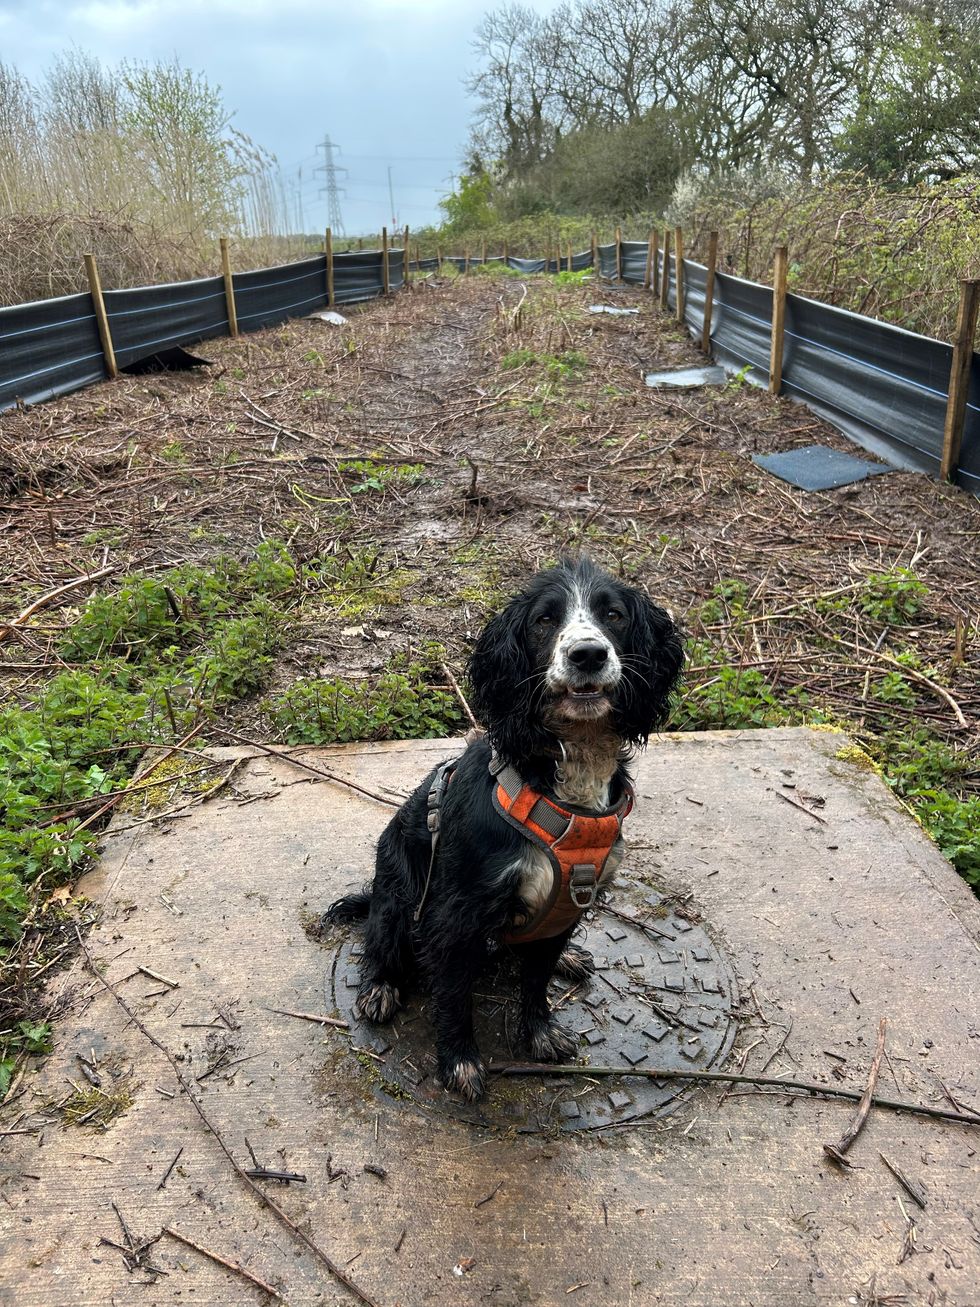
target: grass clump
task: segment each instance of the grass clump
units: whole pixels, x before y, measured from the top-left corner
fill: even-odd
[[[349,487],[351,495],[372,492],[383,492],[390,487],[399,485],[412,486],[419,482],[424,472],[424,464],[403,464],[391,465],[373,459],[341,460],[337,466],[342,475],[358,478]]]
[[[565,380],[577,378],[588,368],[588,360],[580,351],[568,350],[559,354],[539,353],[527,348],[520,348],[510,352],[501,358],[500,367],[504,370],[516,370],[532,366],[540,366],[552,377]]]

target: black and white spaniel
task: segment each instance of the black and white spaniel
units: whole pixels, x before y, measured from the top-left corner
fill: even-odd
[[[502,941],[519,956],[521,984],[521,1034],[535,1060],[558,1061],[574,1056],[577,1042],[552,1019],[545,992],[559,963],[584,975],[592,968],[588,953],[568,944],[575,922],[558,913],[556,934],[540,923],[557,897],[568,892],[547,842],[579,819],[608,822],[608,814],[629,811],[629,752],[664,722],[684,658],[680,636],[665,610],[584,559],[541,572],[485,627],[468,665],[473,706],[487,733],[469,745],[447,779],[443,772],[432,772],[397,813],[379,840],[375,876],[370,890],[337,900],[326,913],[328,922],[346,922],[368,916],[358,999],[359,1013],[374,1022],[389,1022],[416,973],[431,987],[439,1071],[444,1086],[474,1100],[483,1093],[485,1071],[473,1032],[471,994],[489,954]],[[623,854],[616,826],[606,855],[588,854],[595,884],[580,902],[591,902],[612,876]],[[503,815],[501,782],[537,801],[528,830]],[[437,806],[438,844],[434,845],[429,814]],[[529,922],[537,923],[533,940],[521,942]]]

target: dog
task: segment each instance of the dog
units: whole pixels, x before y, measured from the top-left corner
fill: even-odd
[[[331,924],[367,918],[356,1007],[361,1016],[379,1024],[391,1021],[408,986],[419,972],[431,988],[439,1078],[444,1086],[473,1102],[483,1094],[486,1072],[474,1035],[471,998],[474,985],[494,948],[509,947],[518,955],[520,979],[519,1032],[534,1060],[557,1062],[574,1057],[578,1042],[553,1019],[547,1001],[547,985],[560,963],[581,978],[593,969],[590,954],[568,941],[581,915],[607,886],[622,858],[621,822],[632,801],[629,757],[666,718],[683,662],[682,636],[664,609],[583,558],[541,572],[482,630],[468,665],[471,705],[487,734],[472,741],[460,758],[432,771],[396,814],[380,838],[371,889],[340,898],[324,915]]]

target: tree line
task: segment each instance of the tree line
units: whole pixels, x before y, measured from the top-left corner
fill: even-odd
[[[477,66],[468,83],[477,107],[469,151],[469,177],[490,177],[495,199],[515,213],[546,209],[623,212],[664,208],[681,173],[769,170],[806,184],[829,172],[847,171],[898,184],[944,181],[976,171],[980,155],[980,4],[975,0],[604,0],[566,0],[547,15],[515,3],[486,14],[475,37]]]

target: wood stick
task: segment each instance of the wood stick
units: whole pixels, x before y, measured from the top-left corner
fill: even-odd
[[[329,307],[333,307],[335,300],[334,269],[334,257],[333,250],[332,229],[328,227],[325,234],[326,276],[327,298]]]
[[[446,663],[441,663],[441,668],[454,692],[459,700],[470,723],[473,728],[479,729],[478,723],[454,675]]]
[[[774,260],[772,320],[769,387],[769,392],[774,395],[779,395],[782,387],[782,379],[787,281],[788,261],[788,250],[786,246],[776,248]]]
[[[669,305],[670,259],[670,250],[671,234],[669,228],[665,228],[664,232],[662,280],[660,290],[660,301],[661,309],[666,312]]]
[[[822,1146],[824,1153],[838,1164],[846,1165],[845,1155],[860,1134],[869,1114],[884,1052],[887,1021],[883,1016],[879,1021],[875,1050],[869,1072],[867,1085],[859,1103],[858,1108],[850,1125],[836,1145],[826,1143]]]
[[[653,1079],[716,1083],[736,1083],[799,1091],[818,1096],[834,1097],[859,1103],[864,1094],[832,1086],[780,1078],[721,1072],[706,1072],[624,1066],[601,1066],[537,1063],[506,1063],[488,1068],[490,1073],[505,1076],[522,1075],[637,1076]],[[873,1096],[870,1103],[873,1107],[910,1113],[980,1127],[980,1113],[960,1112]]]
[[[573,272],[573,253],[571,240],[569,239],[566,244],[567,258],[567,272]]]
[[[709,248],[707,261],[704,309],[701,346],[703,352],[710,355],[711,351],[711,332],[715,278],[718,250],[719,234],[716,230],[709,233]]]
[[[229,335],[236,339],[239,335],[233,278],[231,270],[228,238],[223,236],[219,238],[219,243],[225,294],[227,316],[229,327]]]
[[[960,280],[960,294],[946,409],[942,453],[940,467],[940,480],[951,481],[958,465],[963,435],[974,343],[980,311],[980,280],[965,280]]]
[[[293,1221],[283,1209],[250,1178],[234,1157],[221,1135],[206,1113],[197,1096],[169,1049],[150,1031],[133,1009],[99,970],[76,924],[75,934],[90,971],[127,1015],[130,1021],[152,1045],[158,1049],[168,1062],[181,1088],[235,1172],[260,1203],[271,1211],[281,1223],[321,1261],[335,1278],[368,1307],[379,1307],[378,1303],[357,1285],[340,1266],[336,1264],[315,1240]]]
[[[390,295],[388,236],[387,227],[382,227],[382,278],[383,292],[384,296]]]
[[[282,1301],[282,1296],[278,1290],[249,1271],[239,1263],[228,1260],[168,1226],[163,1226],[163,1233],[198,1252],[212,1261],[244,1278],[273,1298]]]
[[[96,259],[93,254],[84,254],[84,263],[106,367],[109,377],[115,379],[118,375],[118,369]]]
[[[622,281],[622,240],[621,229],[618,225],[615,229],[615,255],[616,281]]]
[[[317,768],[290,754],[276,749],[222,727],[212,726],[211,730],[228,737],[239,743],[259,750],[273,757],[279,758],[314,775],[354,790],[376,801],[391,807],[397,808],[401,806],[401,800],[388,798],[324,769]]]
[[[349,1023],[343,1020],[300,1011],[280,1009],[267,1006],[266,1010],[277,1014],[345,1030],[349,1030]]]
[[[600,262],[598,250],[598,242],[596,232],[592,229],[591,236],[591,253],[593,270],[598,274],[599,270]]]
[[[0,623],[0,644],[5,640],[34,613],[49,605],[61,596],[88,583],[93,583],[120,570],[119,565],[107,567],[74,579],[48,592],[30,604],[7,623]]]
[[[650,240],[652,244],[652,259],[650,291],[655,296],[659,295],[660,276],[659,259],[659,230],[655,228],[650,232]]]
[[[675,258],[675,316],[677,321],[683,324],[684,320],[685,302],[684,270],[684,249],[682,228],[678,225],[674,230]]]
[[[409,245],[409,228],[407,223],[404,228],[403,239],[403,286],[409,285],[409,264],[410,260]]]

